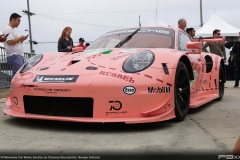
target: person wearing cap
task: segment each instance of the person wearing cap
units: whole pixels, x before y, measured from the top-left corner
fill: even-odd
[[[91,43],[86,43],[85,45],[87,48],[90,44]]]
[[[79,41],[79,45],[75,46],[78,47],[83,47],[83,51],[84,50],[88,47],[84,45],[85,40],[83,39],[85,38],[80,38]]]

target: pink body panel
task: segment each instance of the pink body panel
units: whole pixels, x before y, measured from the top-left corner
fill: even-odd
[[[3,109],[4,114],[16,117],[25,118],[51,120],[82,122],[114,122],[137,123],[155,122],[167,120],[175,118],[174,105],[174,88],[176,68],[180,58],[184,55],[190,60],[195,77],[191,84],[190,108],[196,108],[214,99],[219,97],[218,82],[219,67],[222,58],[209,53],[195,54],[187,54],[185,52],[174,49],[133,48],[131,52],[124,53],[125,48],[110,48],[105,50],[112,50],[111,54],[102,54],[102,50],[80,52],[72,54],[70,53],[53,53],[45,54],[42,60],[34,67],[25,73],[21,74],[17,73],[11,83],[13,89],[6,101],[6,108]],[[79,117],[70,117],[56,116],[40,115],[25,113],[23,96],[36,96],[59,97],[90,97],[94,99],[93,108],[93,115],[91,118]],[[122,65],[129,56],[141,50],[151,50],[155,55],[155,61],[148,69],[135,73],[127,73],[122,70]],[[75,83],[41,83],[32,81],[39,75],[79,75]],[[205,55],[212,57],[214,66],[211,72],[206,73]],[[123,92],[124,86],[133,86],[137,90],[133,95],[128,95]],[[116,101],[120,101],[122,106],[120,111],[116,110],[111,110],[112,105],[116,105]],[[170,74],[165,74],[161,63],[166,63]],[[86,70],[87,66],[97,67],[97,70]],[[170,93],[165,91],[166,87],[170,88]],[[45,67],[50,67],[46,70],[40,70]],[[149,92],[149,88],[153,88],[152,93]],[[156,92],[160,88],[161,92]]]

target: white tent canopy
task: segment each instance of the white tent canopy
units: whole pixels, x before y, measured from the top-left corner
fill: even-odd
[[[146,26],[169,26],[165,23],[159,18],[156,20],[156,18],[152,19],[152,21]]]
[[[229,24],[219,17],[218,15],[214,14],[201,28],[197,30],[196,35],[196,37],[200,37],[198,36],[205,37],[212,37],[213,35],[213,30],[218,29],[221,31],[221,35],[223,36],[234,37],[238,37],[239,35],[240,29],[237,28]]]

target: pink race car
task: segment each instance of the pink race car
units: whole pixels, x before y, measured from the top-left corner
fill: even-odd
[[[6,100],[6,106],[3,110],[3,113],[14,117],[37,119],[82,122],[110,122],[143,123],[162,121],[171,119],[182,120],[186,117],[190,108],[196,108],[212,100],[221,100],[224,94],[225,72],[224,62],[222,58],[214,54],[201,52],[202,48],[202,42],[224,42],[225,38],[211,39],[199,39],[192,42],[186,33],[178,28],[166,27],[145,27],[141,28],[130,28],[112,31],[103,35],[91,44],[84,52],[79,48],[75,48],[73,53],[51,53],[39,54],[29,59],[19,70],[12,80],[9,97]]]

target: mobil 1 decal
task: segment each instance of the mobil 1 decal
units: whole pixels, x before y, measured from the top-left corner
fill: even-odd
[[[76,82],[77,78],[78,80],[79,75],[38,75],[34,78],[33,82],[46,83],[69,83]]]
[[[170,93],[170,87],[168,86],[164,87],[148,87],[148,93]]]

